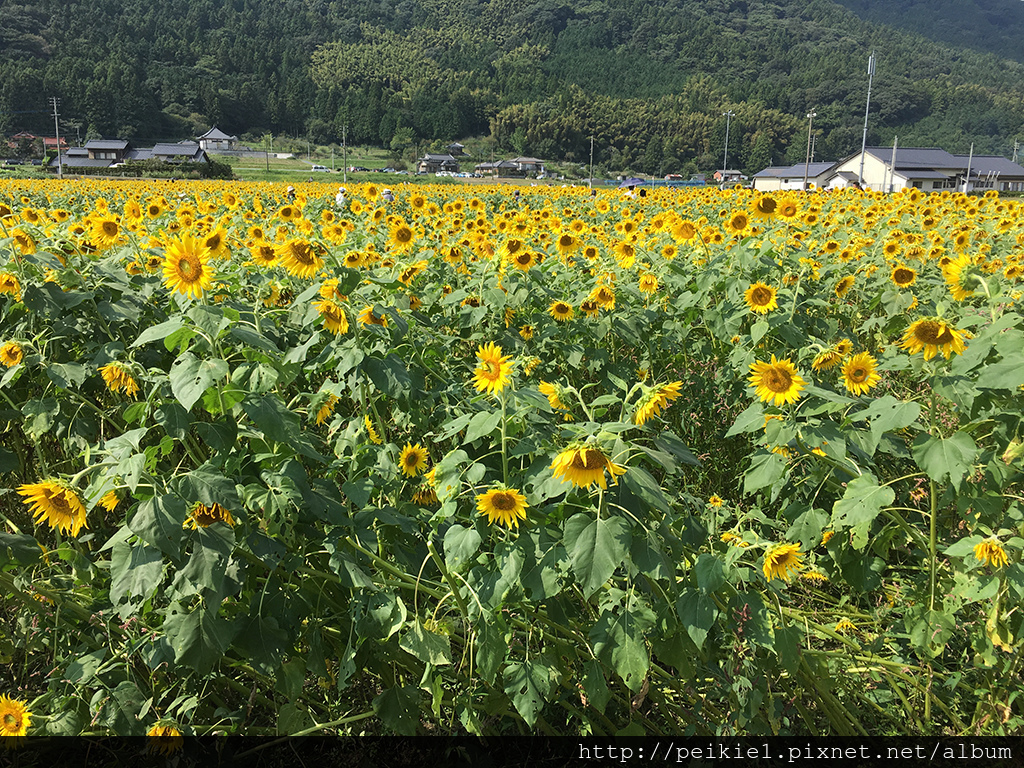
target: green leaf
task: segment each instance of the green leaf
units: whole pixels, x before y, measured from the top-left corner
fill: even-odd
[[[862,549],[866,544],[869,531],[874,520],[882,508],[891,505],[895,498],[895,494],[890,487],[879,486],[874,475],[863,475],[856,478],[849,483],[842,499],[835,503],[831,519],[831,527],[837,531],[849,528],[853,531],[852,543],[855,548]]]
[[[504,633],[497,624],[482,622],[477,625],[476,632],[476,653],[477,671],[482,679],[493,685],[497,673],[504,662],[509,651],[509,645]]]
[[[377,715],[386,726],[399,735],[412,736],[416,734],[419,721],[420,692],[415,686],[396,686],[385,691],[373,699],[372,706]]]
[[[79,657],[68,666],[65,673],[65,678],[73,683],[83,684],[91,680],[100,667],[106,656],[107,648],[101,648],[97,650]]]
[[[427,630],[418,619],[409,631],[402,636],[399,642],[400,647],[425,663],[435,666],[442,666],[451,664],[451,652],[450,641],[446,636]]]
[[[822,533],[829,521],[828,515],[821,510],[810,507],[807,507],[795,520],[784,537],[790,541],[799,541],[803,551],[810,551],[821,542]]]
[[[217,615],[220,603],[208,608],[202,605],[187,613],[180,604],[175,604],[163,624],[163,630],[175,653],[175,662],[183,665],[200,675],[208,674],[218,663],[230,644],[237,631],[236,626]]]
[[[668,514],[672,510],[673,506],[661,487],[651,474],[641,467],[633,465],[621,479],[621,485],[650,508],[657,512]]]
[[[395,398],[402,398],[407,396],[410,390],[411,382],[408,371],[403,361],[397,355],[389,354],[383,359],[372,357],[365,359],[362,363],[363,370],[370,378],[378,390],[385,394]]]
[[[263,434],[267,440],[286,443],[295,451],[305,456],[327,463],[327,459],[317,452],[301,429],[299,416],[287,408],[276,395],[269,394],[260,396],[251,395],[242,402],[242,408],[253,423]]]
[[[0,565],[8,563],[17,563],[23,565],[30,565],[41,557],[42,551],[38,542],[34,537],[26,534],[12,534],[0,532]]]
[[[681,439],[673,433],[668,431],[663,431],[653,441],[656,447],[671,454],[678,460],[684,464],[692,466],[701,466],[700,460],[692,453]]]
[[[637,692],[643,683],[650,664],[642,634],[629,611],[623,610],[619,613],[604,611],[588,634],[595,654],[600,661],[615,671],[631,691]]]
[[[612,694],[605,677],[604,671],[599,661],[590,658],[584,665],[583,688],[590,705],[599,712],[603,713]]]
[[[564,541],[572,569],[584,592],[588,596],[604,585],[623,561],[631,543],[632,535],[628,522],[620,517],[593,519],[585,513],[579,513],[566,522],[564,530]]]
[[[469,422],[463,442],[465,444],[471,443],[479,438],[488,436],[498,427],[501,420],[501,415],[500,411],[484,411],[474,414]]]
[[[480,533],[474,528],[470,528],[459,525],[453,525],[445,534],[443,547],[445,555],[445,561],[448,568],[454,571],[460,571],[462,567],[473,560],[479,553],[479,549],[482,539]]]
[[[148,599],[152,595],[163,580],[163,556],[159,549],[141,543],[129,544],[123,541],[117,541],[112,548],[110,568],[111,583],[109,594],[110,600],[124,620],[135,611],[130,604],[122,610],[119,606],[123,598],[127,598],[129,602],[136,598]]]
[[[733,424],[724,437],[730,437],[741,434],[764,430],[765,425],[764,410],[760,402],[754,402],[738,416]]]
[[[771,486],[785,475],[786,464],[782,457],[774,453],[765,451],[755,454],[751,460],[750,466],[744,477],[744,492],[749,494],[767,486]]]
[[[219,523],[206,528],[199,528],[192,535],[193,541],[192,554],[187,564],[178,573],[174,583],[186,583],[205,588],[214,594],[220,593],[226,570],[234,544],[234,534],[231,527]]]
[[[278,712],[277,726],[277,735],[284,736],[299,733],[313,726],[313,721],[309,713],[308,709],[292,702],[282,704]]]
[[[532,727],[550,694],[555,673],[553,666],[543,653],[523,662],[514,662],[508,665],[503,674],[504,690],[512,700],[513,704],[526,723]]]
[[[754,345],[758,344],[768,331],[769,329],[769,325],[767,321],[762,320],[753,324],[750,331],[751,343]]]
[[[979,388],[1000,389],[1016,391],[1024,384],[1024,356],[1018,354],[1008,359],[1004,358],[1000,362],[985,366],[981,371],[974,385]]]
[[[868,407],[850,416],[852,422],[869,420],[872,433],[878,435],[887,431],[903,429],[913,424],[919,417],[922,408],[918,403],[901,401],[888,394],[872,402]]]
[[[689,636],[698,649],[703,647],[711,628],[714,624],[718,614],[718,610],[711,596],[699,590],[691,589],[682,589],[676,603],[676,611],[681,623]]]
[[[56,398],[48,397],[38,400],[29,400],[22,407],[22,412],[25,417],[23,428],[28,436],[33,440],[37,440],[51,428],[58,410],[58,404]]]
[[[700,554],[694,568],[694,572],[698,586],[703,593],[708,594],[715,591],[726,583],[725,565],[720,557],[710,554]]]
[[[374,483],[367,478],[348,481],[342,484],[341,490],[345,495],[358,509],[366,506],[375,488]]]
[[[142,332],[131,346],[134,348],[150,342],[163,339],[184,326],[183,320],[179,317],[174,318],[149,328]]]
[[[180,555],[180,544],[183,532],[182,527],[188,513],[186,503],[179,497],[172,495],[165,495],[146,500],[140,503],[138,510],[128,523],[129,529],[147,543],[156,547],[173,560],[177,560]]]
[[[231,370],[225,361],[216,358],[201,361],[190,352],[185,352],[172,365],[169,376],[172,391],[176,398],[187,411],[191,411],[192,406],[200,399],[205,391],[217,381],[227,376]]]
[[[216,503],[237,514],[241,504],[238,498],[235,483],[228,479],[212,465],[208,464],[185,474],[179,475],[173,489],[183,498],[191,502],[200,502],[205,505],[210,506]]]
[[[52,382],[59,388],[66,389],[78,388],[83,384],[90,371],[83,365],[75,363],[52,363],[44,365],[47,375]]]
[[[952,485],[958,490],[965,474],[970,470],[978,452],[977,447],[973,440],[966,432],[960,431],[947,439],[930,437],[926,434],[918,435],[912,446],[912,454],[919,467],[925,471],[932,480],[939,482],[948,478]]]

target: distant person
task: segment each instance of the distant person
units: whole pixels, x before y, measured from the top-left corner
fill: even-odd
[[[395,198],[393,192],[389,189],[384,189],[381,196],[383,201],[390,203],[394,202]]]
[[[294,186],[289,185],[286,190],[286,195],[291,202],[295,201],[296,193]]]
[[[337,208],[342,209],[346,206],[347,202],[347,190],[343,187],[339,187],[336,195],[335,196],[335,203]]]

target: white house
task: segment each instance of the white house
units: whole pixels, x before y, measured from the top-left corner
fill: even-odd
[[[805,177],[809,187],[820,188],[826,185],[836,166],[836,162],[813,162],[808,164],[801,163],[796,165],[779,167],[769,167],[759,172],[752,177],[753,189],[763,191],[803,190]]]
[[[234,149],[238,141],[238,137],[228,135],[215,126],[197,138],[197,140],[202,150],[207,152]]]
[[[892,147],[867,147],[863,155],[863,188],[884,191],[895,191],[906,188],[916,188],[925,191],[956,190],[961,191],[1024,191],[1024,167],[1005,158],[993,155],[953,155],[939,148],[897,147],[894,154]],[[830,180],[829,187],[842,186],[860,177],[862,154],[858,152],[841,161],[835,168],[835,179]]]

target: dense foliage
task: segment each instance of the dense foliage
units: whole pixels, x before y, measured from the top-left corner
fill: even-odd
[[[374,185],[353,185],[339,201],[332,185],[301,184],[293,200],[271,184],[82,181],[0,182],[0,680],[0,735],[240,733],[875,734],[1020,734],[1024,728],[1019,685],[1024,646],[1024,431],[1023,204],[989,195],[843,192],[805,195],[660,189],[646,196],[570,189],[400,187],[390,200]]]
[[[288,133],[338,143],[345,128],[349,142],[387,145],[491,134],[501,149],[545,157],[588,160],[590,136],[596,137],[597,160],[614,169],[634,168],[648,173],[715,168],[723,152],[726,108],[734,110],[729,153],[738,166],[756,171],[774,161],[804,159],[805,112],[816,108],[817,157],[838,158],[860,146],[868,53],[878,51],[870,143],[883,144],[898,134],[904,146],[919,144],[966,152],[972,140],[978,151],[1008,154],[1024,123],[1020,64],[864,22],[836,3],[825,0],[704,1],[603,0],[582,6],[551,0],[525,5],[511,2],[353,3],[188,0],[18,3],[0,2],[0,131],[50,129],[44,96],[58,96],[69,133],[127,137],[142,141],[192,135],[214,123],[234,134]]]

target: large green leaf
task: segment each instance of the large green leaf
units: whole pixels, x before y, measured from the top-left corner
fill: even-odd
[[[641,631],[629,611],[623,610],[618,613],[611,611],[604,611],[591,629],[589,635],[595,655],[603,663],[615,671],[631,691],[637,692],[642,685],[650,663]]]
[[[691,589],[682,589],[679,594],[676,604],[677,615],[690,638],[698,648],[702,647],[718,615],[718,610],[712,597],[699,590]]]
[[[955,488],[959,489],[962,480],[970,469],[978,453],[977,447],[973,440],[966,432],[961,431],[948,438],[931,437],[926,434],[919,435],[915,440],[912,447],[912,454],[919,467],[925,471],[932,480],[940,483],[947,478]]]
[[[445,534],[443,547],[444,549],[446,565],[450,570],[458,571],[478,555],[482,538],[476,529],[454,524]]]
[[[112,548],[110,568],[111,582],[109,595],[111,603],[116,607],[120,605],[122,598],[148,598],[161,583],[163,576],[163,557],[160,549],[141,543],[129,544],[124,541],[117,541]],[[133,607],[129,605],[118,609],[123,619],[135,612]]]
[[[140,504],[138,510],[128,523],[129,529],[147,543],[156,547],[176,561],[180,554],[180,544],[182,537],[182,526],[188,514],[188,509],[185,501],[175,495],[166,495],[148,499]]]
[[[218,663],[230,644],[237,631],[237,626],[217,615],[219,603],[209,608],[201,605],[190,611],[185,610],[182,605],[176,605],[164,621],[163,630],[175,653],[175,661],[202,675],[208,674]]]
[[[512,701],[516,709],[529,726],[533,726],[551,691],[555,671],[553,666],[544,654],[538,654],[523,662],[514,662],[508,665],[503,673],[504,689]]]
[[[228,363],[223,360],[215,358],[202,361],[190,352],[185,352],[172,365],[169,376],[172,391],[176,398],[187,411],[191,411],[192,406],[200,399],[205,391],[217,381],[226,377],[230,371]]]
[[[777,454],[765,451],[754,455],[751,461],[750,466],[744,477],[744,493],[752,493],[762,488],[773,485],[784,476],[786,468],[785,461]]]
[[[866,408],[852,415],[850,420],[854,422],[868,420],[872,433],[877,435],[887,431],[902,429],[909,426],[915,422],[920,414],[921,408],[919,403],[900,401],[890,395],[886,395],[875,400]]]
[[[393,731],[404,736],[412,736],[416,734],[419,721],[420,692],[415,686],[407,685],[394,687],[385,691],[374,699],[372,703],[373,709],[384,724]]]
[[[584,592],[588,596],[605,584],[624,559],[632,540],[631,528],[626,520],[620,517],[595,519],[584,513],[579,513],[565,522],[564,541],[572,569]]]
[[[867,544],[867,537],[873,522],[882,508],[891,505],[895,498],[895,494],[890,487],[880,486],[873,475],[867,474],[856,478],[849,483],[842,499],[834,504],[831,520],[831,525],[834,530],[852,529],[852,545],[859,550]]]
[[[399,644],[402,649],[410,653],[422,662],[437,666],[451,665],[451,649],[449,639],[445,636],[426,629],[418,619],[407,632],[401,637]]]

